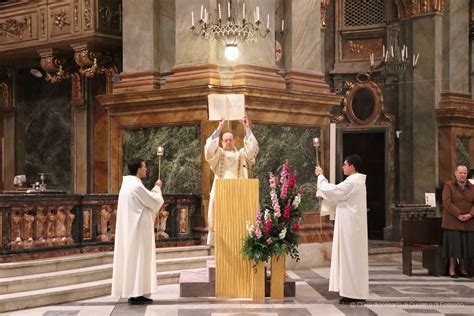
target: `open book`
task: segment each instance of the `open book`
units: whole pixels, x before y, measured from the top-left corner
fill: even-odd
[[[223,118],[226,120],[240,120],[244,117],[245,113],[245,94],[209,94],[208,97],[208,112],[210,121],[219,121]]]

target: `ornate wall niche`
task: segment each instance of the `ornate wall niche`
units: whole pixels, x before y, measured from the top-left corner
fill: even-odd
[[[343,111],[350,123],[358,125],[364,125],[375,124],[381,117],[386,120],[391,122],[395,120],[394,116],[385,112],[383,104],[383,97],[382,92],[376,83],[372,81],[369,74],[357,74],[357,82],[350,85],[343,100]]]

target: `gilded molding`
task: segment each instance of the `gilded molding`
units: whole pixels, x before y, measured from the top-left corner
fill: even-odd
[[[58,13],[51,13],[51,17],[53,18],[53,24],[57,26],[61,31],[65,25],[70,25],[70,22],[67,21],[68,16],[67,12],[63,9]]]
[[[326,27],[326,20],[327,12],[330,2],[330,0],[321,0],[321,4],[320,9],[321,7],[320,13],[320,17],[321,27]]]
[[[398,14],[398,18],[406,18],[419,15],[430,13],[440,12],[444,12],[445,7],[444,0],[394,0],[397,7]]]
[[[45,24],[45,15],[43,12],[41,15],[41,32],[44,37],[45,35],[45,29],[46,25]]]
[[[114,53],[110,51],[105,51],[93,50],[89,48],[87,44],[81,43],[71,45],[75,52],[74,59],[77,65],[80,67],[79,72],[84,76],[89,77],[93,77],[96,75],[105,74],[108,82],[110,82],[106,85],[111,87],[106,89],[111,89],[113,76],[118,72],[116,65],[116,57]]]
[[[84,19],[85,25],[87,29],[91,28],[91,0],[85,0],[84,3]]]
[[[70,78],[71,74],[63,69],[66,65],[66,58],[58,54],[52,49],[45,49],[43,50],[39,50],[38,53],[41,58],[40,63],[41,67],[46,73],[46,80],[54,84],[62,81],[62,80]]]
[[[23,37],[23,33],[29,25],[30,28],[31,26],[31,18],[26,18],[26,16],[23,20],[23,21],[11,18],[4,21],[4,22],[0,23],[0,36],[2,36],[8,38],[18,37],[20,39],[24,38]]]
[[[80,74],[76,72],[75,72],[71,74],[71,89],[72,87],[71,93],[72,91],[71,100],[73,105],[76,106],[80,106],[84,105],[84,97],[82,83],[82,79]]]
[[[4,82],[0,82],[0,109],[5,109],[10,107],[11,106],[10,101],[10,96],[9,89],[8,85]]]

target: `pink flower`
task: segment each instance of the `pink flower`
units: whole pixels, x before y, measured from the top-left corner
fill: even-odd
[[[269,183],[270,183],[270,187],[271,189],[275,189],[276,188],[276,184],[275,179],[273,175],[274,174],[270,174]]]
[[[288,161],[286,161],[281,172],[280,177],[280,183],[283,184],[287,181],[290,174],[290,169]]]
[[[262,233],[260,229],[258,227],[255,231],[255,235],[257,239],[261,238],[262,237]]]
[[[280,197],[283,199],[285,199],[287,195],[288,184],[286,182],[282,185],[281,194],[280,192]]]
[[[271,220],[267,220],[265,224],[265,228],[264,229],[265,233],[269,234],[267,233],[269,233],[272,226],[272,222]]]
[[[269,237],[266,241],[267,245],[271,245],[272,243],[272,239],[270,238]]]
[[[291,212],[291,205],[289,201],[285,208],[283,216],[286,218],[290,218]]]
[[[293,226],[293,231],[296,232],[299,230],[299,224],[297,223],[296,222]]]
[[[288,185],[288,188],[292,189],[295,186],[297,177],[297,171],[295,170],[293,174],[294,175],[290,177]]]
[[[275,217],[277,217],[277,218],[281,216],[281,211],[279,203],[278,198],[275,192],[273,191],[271,195],[272,205],[275,212]]]

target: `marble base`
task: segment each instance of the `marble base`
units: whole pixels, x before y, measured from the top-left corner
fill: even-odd
[[[298,70],[293,70],[291,69],[286,72],[285,77],[286,87],[291,90],[310,92],[325,93],[325,94],[330,93],[329,87],[327,83],[326,83],[322,74],[310,71]]]
[[[179,88],[193,86],[216,85],[220,85],[220,76],[218,70],[218,66],[213,64],[195,64],[191,65],[180,65],[173,67],[172,72],[174,73],[166,79],[165,84],[163,88]]]
[[[129,73],[121,73],[120,76],[120,81],[119,81],[113,85],[113,94],[118,94],[134,92],[155,90],[160,89],[160,75],[159,71],[151,70],[149,71],[144,71]]]
[[[300,256],[300,260],[299,263],[287,256],[286,265],[286,270],[294,270],[309,269],[319,267],[329,267],[330,263],[332,247],[332,242],[324,242],[320,243],[312,243],[300,244],[298,248]]]

